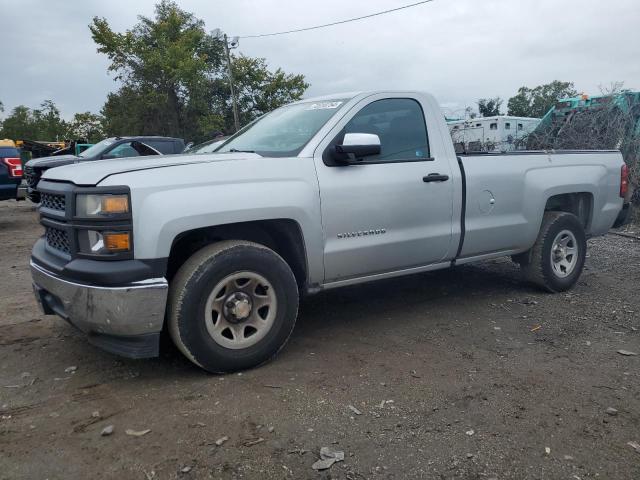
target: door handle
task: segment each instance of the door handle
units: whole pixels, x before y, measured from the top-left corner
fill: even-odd
[[[423,181],[426,183],[433,182],[443,182],[449,180],[449,176],[447,175],[442,175],[438,173],[432,173],[427,176],[423,177]]]

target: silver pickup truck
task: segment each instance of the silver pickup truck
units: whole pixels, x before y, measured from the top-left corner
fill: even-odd
[[[368,281],[446,268],[507,255],[520,265],[526,279],[553,293],[573,287],[582,272],[588,237],[605,234],[626,212],[627,169],[619,151],[522,152],[457,156],[436,99],[422,92],[382,92],[336,95],[302,101],[279,108],[248,125],[210,154],[101,161],[50,169],[38,185],[43,197],[39,209],[45,235],[33,247],[31,268],[36,296],[46,314],[57,314],[87,334],[90,342],[111,352],[136,358],[157,356],[161,332],[166,330],[183,354],[200,367],[213,372],[226,372],[253,367],[271,359],[285,344],[295,325],[300,295]]]

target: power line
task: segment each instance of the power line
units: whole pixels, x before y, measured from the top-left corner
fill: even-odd
[[[256,38],[274,36],[295,33],[312,30],[328,27],[360,20],[382,15],[401,10],[432,2],[435,0],[424,0],[418,2],[391,9],[370,14],[362,16],[320,25],[290,30],[286,31],[263,34],[241,36],[238,38]]]

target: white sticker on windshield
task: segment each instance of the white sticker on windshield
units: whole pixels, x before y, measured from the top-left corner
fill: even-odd
[[[308,106],[305,110],[310,110],[333,109],[337,109],[344,102],[340,101],[334,101],[330,102],[322,102],[314,103]]]

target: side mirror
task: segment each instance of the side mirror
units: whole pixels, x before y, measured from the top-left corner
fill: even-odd
[[[366,133],[347,133],[344,137],[343,144],[334,146],[334,159],[343,163],[358,163],[358,160],[364,157],[380,154],[381,150],[381,143],[378,135]]]

